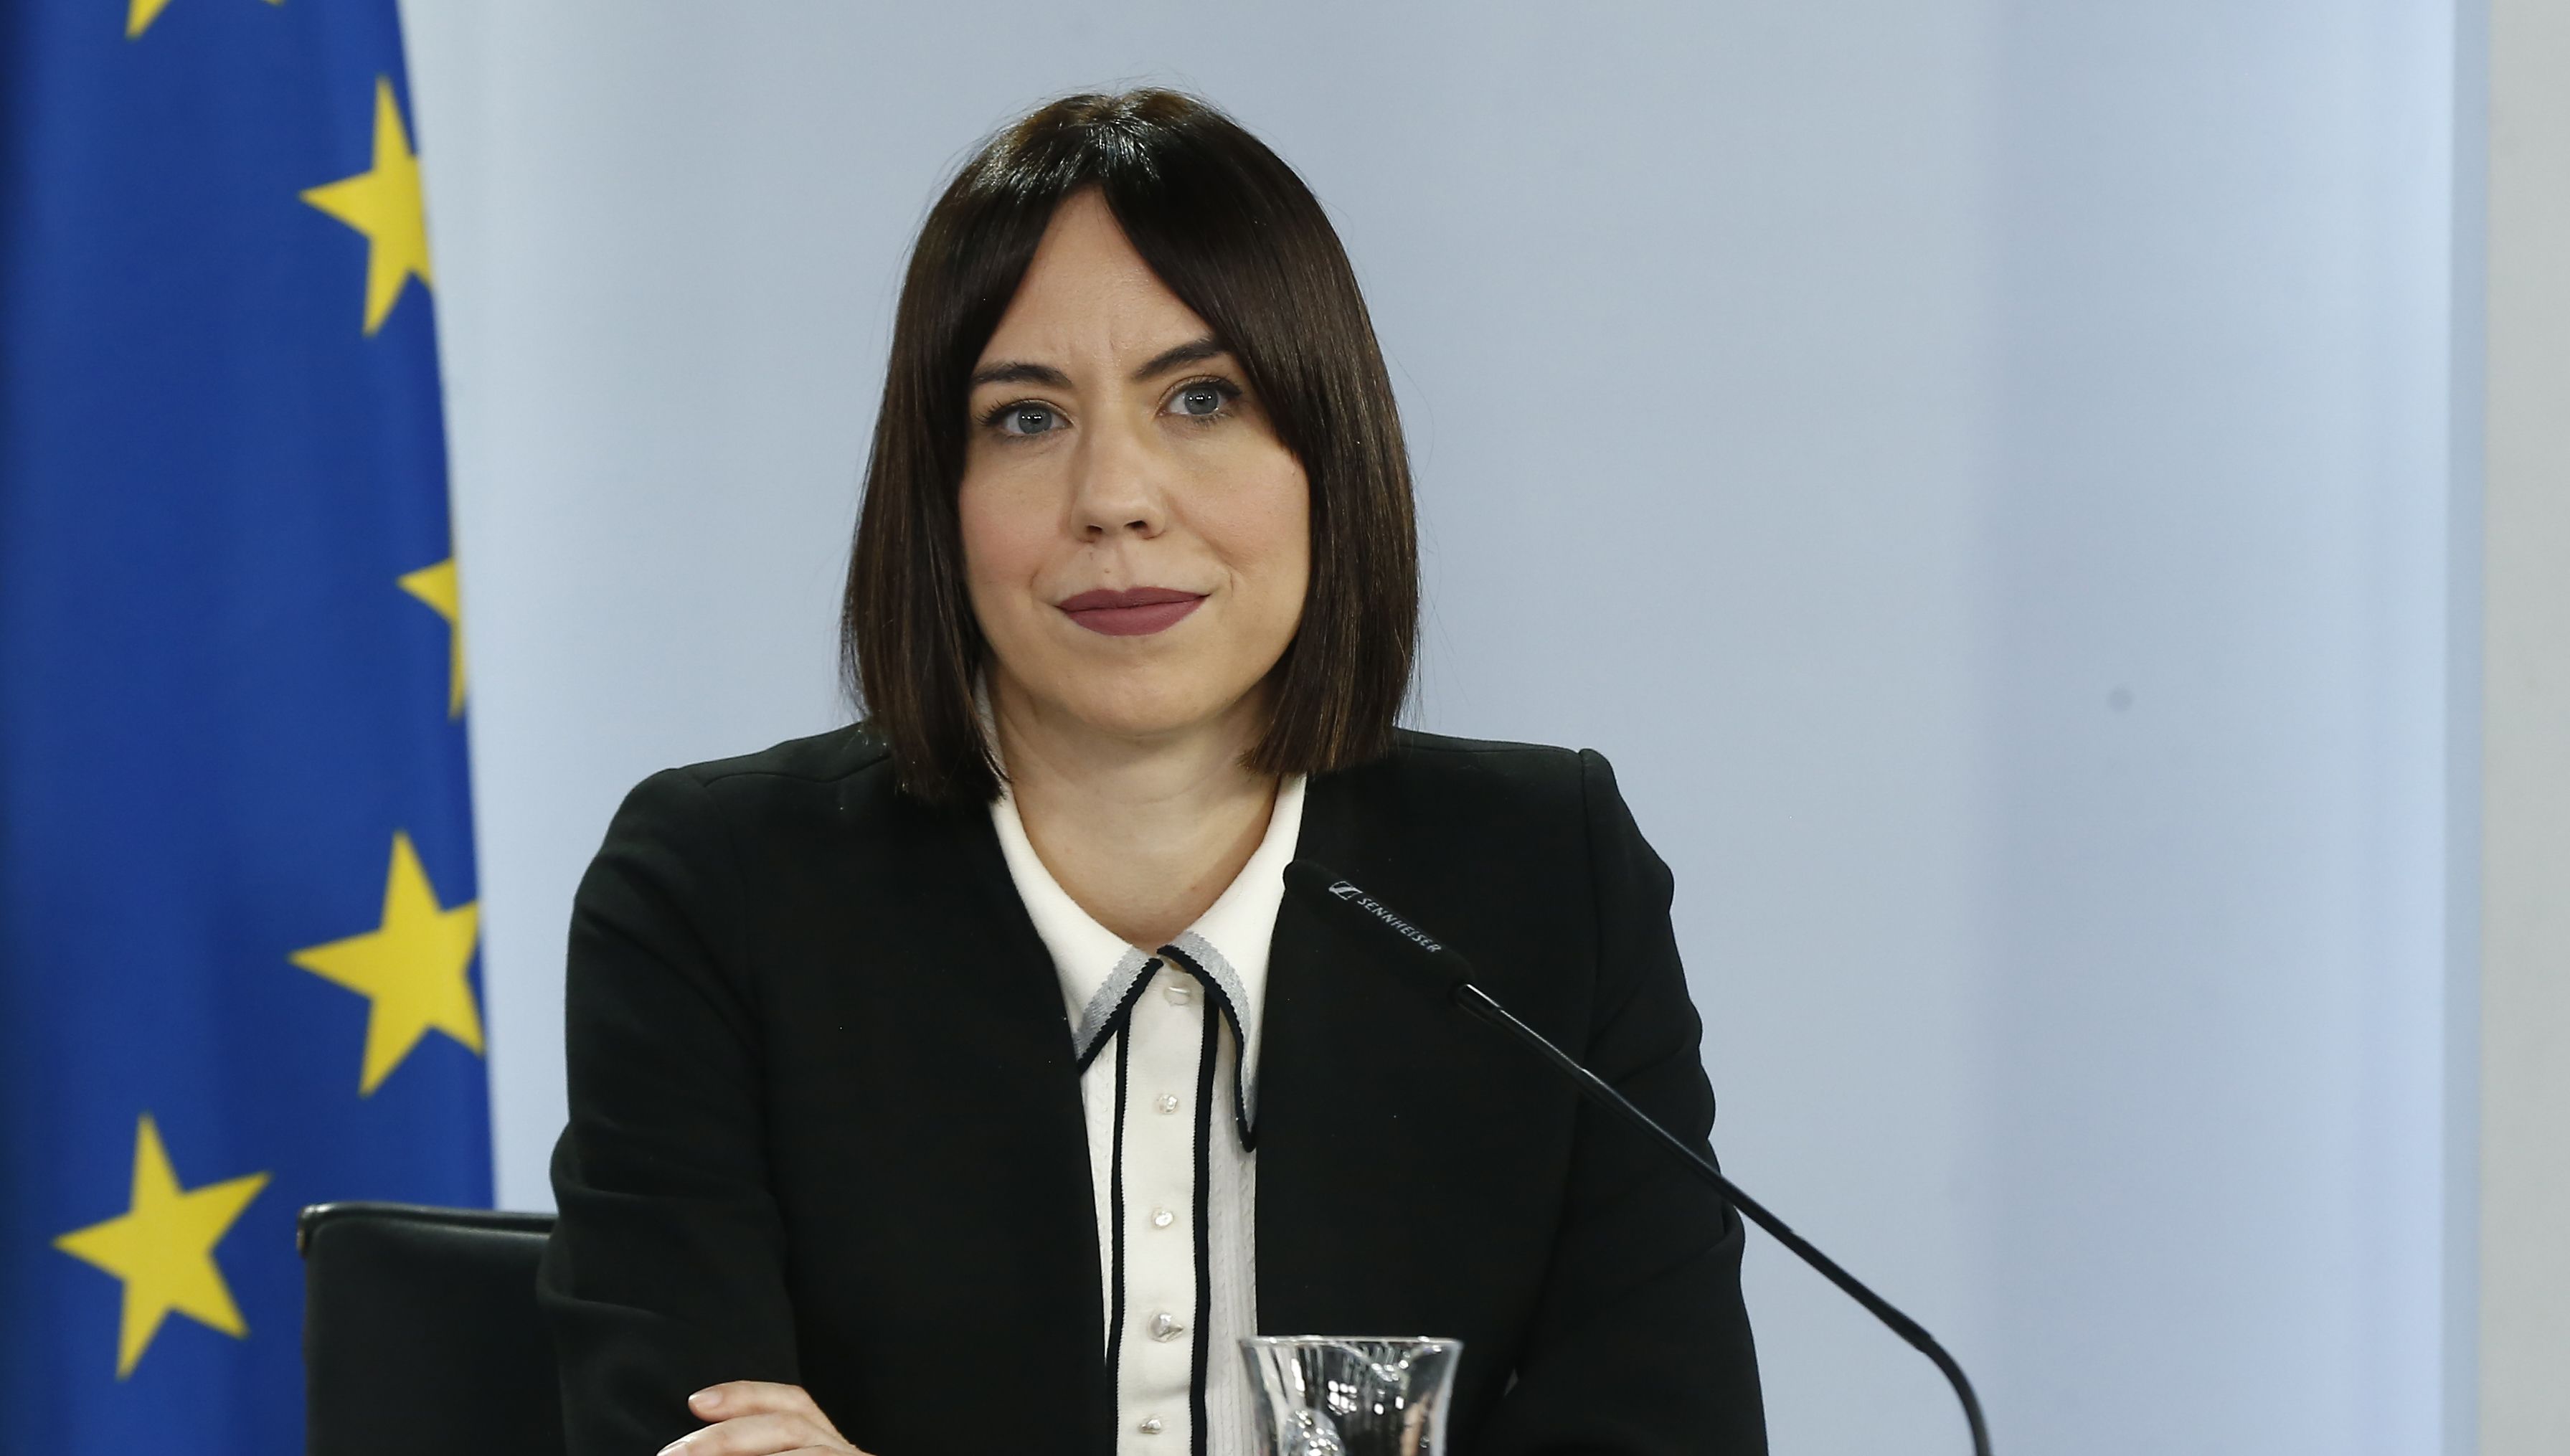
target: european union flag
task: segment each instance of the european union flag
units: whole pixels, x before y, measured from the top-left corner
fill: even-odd
[[[301,1448],[299,1205],[338,1198],[488,1204],[490,1173],[461,652],[419,162],[394,0],[15,0],[0,7],[0,1389],[7,1444],[52,1452],[289,1453]]]

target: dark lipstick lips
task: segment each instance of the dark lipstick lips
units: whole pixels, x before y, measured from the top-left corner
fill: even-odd
[[[1081,627],[1109,636],[1142,636],[1162,631],[1190,614],[1203,601],[1203,595],[1153,586],[1119,590],[1096,589],[1074,595],[1056,606]]]

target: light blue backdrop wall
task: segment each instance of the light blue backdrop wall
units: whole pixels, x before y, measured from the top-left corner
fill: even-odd
[[[450,0],[409,13],[445,349],[470,633],[501,1196],[545,1207],[544,1159],[560,1120],[560,949],[569,894],[619,795],[642,773],[835,724],[833,603],[903,247],[944,172],[985,129],[1050,93],[1139,77],[1201,88],[1278,146],[1333,209],[1373,299],[1421,464],[1431,607],[1419,721],[1441,729],[1598,746],[1680,879],[1679,926],[1709,1030],[1723,1155],[1742,1181],[1940,1332],[1979,1376],[2002,1451],[2342,1456],[2433,1450],[2440,1421],[2446,358],[2452,12],[2428,0],[2081,5],[1856,0],[1599,8],[1499,4],[737,5]],[[1932,1371],[1764,1243],[1749,1270],[1780,1452],[1957,1451],[1961,1434]]]

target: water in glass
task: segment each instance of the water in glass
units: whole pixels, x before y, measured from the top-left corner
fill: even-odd
[[[1421,1337],[1248,1337],[1240,1342],[1257,1402],[1258,1456],[1445,1456],[1447,1414],[1455,1372],[1463,1347],[1461,1340]]]

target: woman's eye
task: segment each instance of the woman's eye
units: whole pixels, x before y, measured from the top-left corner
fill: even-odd
[[[1007,406],[999,412],[994,422],[1002,433],[1017,435],[1039,435],[1059,427],[1061,416],[1054,408],[1040,403],[1024,402]]]
[[[1205,418],[1218,415],[1237,392],[1213,380],[1184,385],[1172,396],[1170,408],[1173,413],[1190,418]]]

